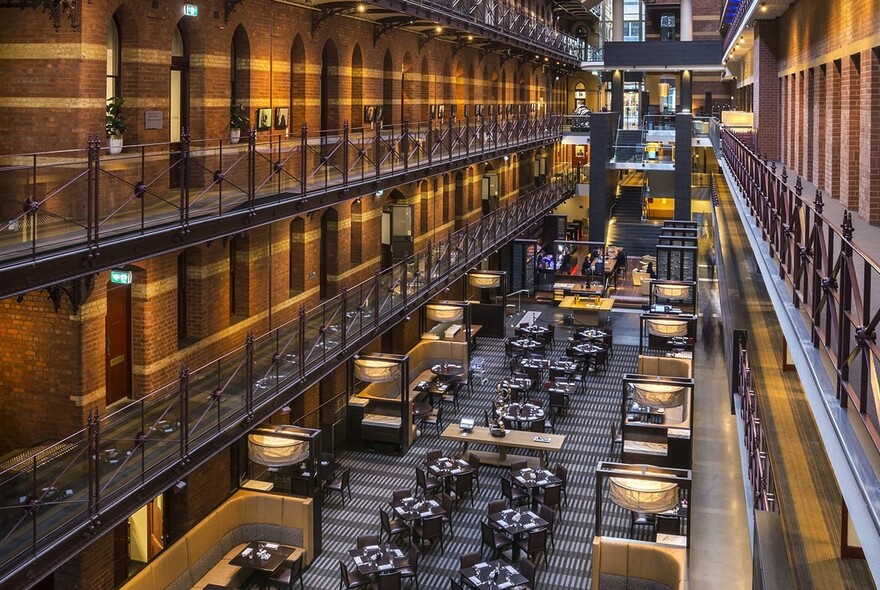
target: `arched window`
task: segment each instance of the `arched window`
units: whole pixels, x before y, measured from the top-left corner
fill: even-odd
[[[108,29],[107,52],[106,77],[106,98],[121,95],[120,73],[121,67],[121,58],[119,30],[115,19],[111,18]]]

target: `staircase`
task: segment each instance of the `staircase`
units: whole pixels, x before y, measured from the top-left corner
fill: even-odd
[[[641,223],[642,217],[642,191],[641,186],[619,185],[619,194],[614,203],[612,217],[619,223]]]
[[[615,149],[614,161],[618,163],[629,162],[641,162],[643,159],[642,134],[644,132],[640,129],[621,129],[618,131]]]
[[[607,237],[609,244],[624,247],[628,257],[640,257],[647,254],[656,255],[656,248],[662,228],[662,224],[622,222],[615,217],[615,222],[609,225]]]

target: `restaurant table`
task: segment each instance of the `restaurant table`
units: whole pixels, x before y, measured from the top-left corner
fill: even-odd
[[[537,469],[527,468],[511,473],[511,478],[514,483],[528,492],[531,500],[535,490],[541,489],[549,485],[554,485],[561,484],[563,481],[552,472],[546,469]]]
[[[214,584],[207,584],[204,588],[204,590],[235,590],[233,587]]]
[[[474,470],[469,463],[462,459],[447,457],[441,457],[427,464],[427,470],[434,476],[443,480],[465,473],[469,473]]]
[[[528,507],[519,507],[506,509],[498,513],[491,514],[487,517],[496,527],[505,532],[513,538],[513,541],[511,558],[514,563],[517,562],[520,556],[520,548],[517,542],[518,538],[523,534],[535,529],[549,526],[548,522],[540,517]]]
[[[443,363],[436,364],[431,367],[431,372],[440,377],[446,378],[459,376],[464,373],[464,368],[462,364],[445,362]]]
[[[380,545],[370,545],[363,547],[350,549],[349,554],[352,558],[359,572],[366,576],[382,573],[386,574],[395,572],[409,565],[407,555],[394,543],[384,543]]]
[[[548,383],[544,385],[544,391],[560,393],[570,395],[576,392],[577,386],[577,382],[559,381],[553,381],[555,382]]]
[[[303,550],[298,548],[265,541],[252,541],[243,550],[229,561],[230,565],[253,570],[258,574],[260,588],[265,588],[268,584],[267,580],[269,575],[281,566],[287,559],[296,559],[296,553]]]
[[[526,423],[530,424],[545,417],[545,411],[539,406],[532,403],[519,403],[515,402],[506,405],[502,408],[500,414],[497,408],[494,409],[496,417],[500,417],[507,421],[517,424],[521,428]]]
[[[512,348],[525,351],[528,350],[540,348],[546,345],[542,342],[529,338],[515,338],[508,341]]]
[[[392,501],[391,506],[396,516],[408,523],[427,517],[445,514],[445,511],[436,500],[430,499],[424,499],[416,497],[406,497],[396,501]]]
[[[551,331],[548,327],[543,326],[531,325],[532,326],[524,327],[520,328],[520,327],[515,328],[515,336],[538,337],[545,336],[549,335]]]
[[[507,564],[500,560],[494,560],[489,562],[480,562],[471,567],[460,569],[460,575],[467,586],[476,590],[504,590],[529,583],[514,565]]]
[[[589,343],[585,343],[581,344],[571,344],[568,348],[573,351],[576,355],[581,356],[590,356],[594,355],[599,352],[602,348],[593,344]]]
[[[575,333],[576,338],[579,338],[590,341],[600,341],[608,337],[610,335],[602,330],[596,329],[591,329],[589,328],[580,330]]]
[[[469,451],[480,457],[482,463],[509,466],[512,461],[521,460],[535,460],[530,456],[508,454],[508,449],[513,448],[538,451],[540,464],[545,468],[548,463],[548,453],[561,450],[565,439],[565,435],[555,434],[536,433],[512,430],[507,432],[505,437],[495,437],[491,435],[489,427],[475,427],[470,431],[462,431],[458,424],[449,424],[441,435],[441,439],[459,442],[460,448],[457,456],[463,457],[472,443],[496,446],[497,451],[493,453],[480,451]]]
[[[587,326],[598,326],[601,322],[601,320],[606,318],[613,308],[615,301],[614,297],[590,297],[568,296],[563,298],[559,304],[559,308],[572,310],[575,318],[580,324]]]

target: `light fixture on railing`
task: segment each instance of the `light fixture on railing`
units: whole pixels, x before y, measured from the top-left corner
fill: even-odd
[[[437,322],[447,322],[462,321],[464,317],[464,307],[456,305],[432,303],[426,305],[426,315],[427,319]]]
[[[676,483],[652,480],[621,477],[610,477],[609,481],[610,485],[610,498],[615,504],[631,511],[657,514],[671,510],[678,505],[678,487]]]
[[[362,381],[369,382],[389,382],[399,378],[400,364],[396,362],[370,358],[358,358],[354,360],[354,377]]]
[[[501,286],[501,275],[486,273],[470,273],[468,279],[471,286],[479,288],[496,288]]]

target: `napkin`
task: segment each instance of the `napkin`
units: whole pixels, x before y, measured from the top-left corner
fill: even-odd
[[[251,548],[246,548],[246,549],[242,551],[241,555],[245,557],[249,557],[253,552],[253,549]]]
[[[381,564],[383,565],[379,565],[378,568],[380,570],[385,570],[393,568],[393,565],[391,564]]]
[[[472,576],[468,579],[477,587],[481,586],[482,581],[476,576]]]
[[[271,550],[276,550],[279,548],[279,544],[275,543],[266,543],[264,548]]]
[[[510,565],[506,565],[505,568],[509,572],[513,574],[514,574],[518,573],[516,569],[512,566]]]
[[[535,527],[537,525],[533,522],[528,522],[523,525],[526,529]]]
[[[358,565],[363,565],[363,561],[361,557],[359,556],[355,556],[354,558],[354,562]]]
[[[422,512],[421,511],[420,516],[424,517],[428,517],[432,515],[432,512],[430,511],[426,511],[428,512]]]
[[[411,502],[415,500],[415,498],[411,497],[410,497],[403,498],[403,501],[406,502]]]
[[[497,524],[503,527],[507,527],[508,525],[508,523],[507,522],[503,520],[499,520],[498,522],[497,520]]]
[[[461,469],[455,468],[456,469],[452,469],[451,472],[452,474],[456,474],[456,475],[461,473]]]
[[[377,550],[379,549],[379,545],[369,545],[365,547],[365,549],[370,550]]]
[[[544,479],[539,481],[538,480],[538,485],[545,485],[550,482],[547,481],[549,480]]]
[[[505,589],[510,587],[513,585],[511,581],[507,581],[497,584],[497,588],[501,589]]]
[[[485,562],[481,562],[477,564],[473,567],[478,570],[489,566],[489,564]]]

